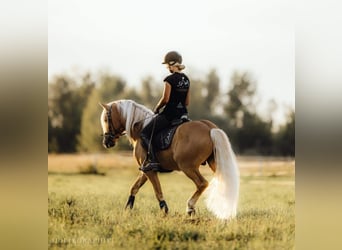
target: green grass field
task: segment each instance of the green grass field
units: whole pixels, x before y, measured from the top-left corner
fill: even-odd
[[[238,158],[241,173],[240,182],[240,195],[237,218],[230,221],[220,221],[207,211],[205,205],[205,195],[198,200],[196,215],[190,218],[185,213],[186,201],[195,190],[194,184],[182,172],[176,172],[159,175],[164,194],[170,210],[166,217],[159,209],[159,205],[153,193],[152,185],[148,182],[141,189],[137,195],[134,210],[123,210],[129,194],[129,189],[138,174],[137,166],[130,154],[114,154],[89,156],[83,155],[53,155],[49,156],[48,195],[48,239],[49,249],[207,249],[294,249],[295,229],[295,204],[294,161],[260,158]],[[212,175],[207,166],[203,166],[200,171],[209,181]]]

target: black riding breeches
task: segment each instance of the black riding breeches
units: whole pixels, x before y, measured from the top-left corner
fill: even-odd
[[[159,114],[151,120],[149,124],[147,124],[145,128],[141,131],[141,137],[144,137],[149,140],[151,139],[151,137],[152,131],[154,135],[155,134],[162,130],[164,128],[170,125],[170,121],[164,116],[166,115]]]

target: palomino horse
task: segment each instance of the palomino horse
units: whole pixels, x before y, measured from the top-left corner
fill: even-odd
[[[199,166],[206,161],[214,173],[214,176],[210,183],[208,195],[206,202],[208,209],[221,219],[235,218],[236,214],[239,192],[239,172],[236,160],[228,138],[224,132],[211,122],[206,120],[200,121],[192,121],[181,124],[176,131],[171,146],[167,149],[157,153],[157,157],[163,169],[183,171],[195,184],[197,189],[187,202],[187,212],[190,215],[195,213],[195,205],[200,196],[208,186],[208,181],[203,177],[199,171]],[[143,163],[146,157],[146,151],[141,145],[139,136],[142,128],[150,122],[154,114],[151,110],[131,100],[121,100],[103,104],[99,104],[104,108],[101,116],[101,124],[104,134],[103,145],[107,148],[113,147],[120,136],[126,134],[134,148],[134,155],[139,165]],[[161,209],[166,213],[169,211],[163,195],[157,172],[151,170],[145,173],[142,171],[130,189],[130,195],[126,207],[133,209],[134,199],[140,188],[149,179],[152,184]]]

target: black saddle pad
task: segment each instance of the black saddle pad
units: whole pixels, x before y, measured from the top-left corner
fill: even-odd
[[[177,125],[175,126],[169,127],[165,129],[164,129],[158,133],[153,137],[153,142],[152,142],[155,149],[157,151],[165,150],[169,148],[172,142],[173,137],[175,133],[175,132],[179,125]]]
[[[190,121],[188,119],[186,120],[178,119],[180,120],[176,120],[172,121],[171,126],[164,129],[159,132],[155,135],[154,134],[152,143],[155,150],[158,151],[165,150],[169,148],[172,142],[172,140],[176,131],[176,130],[182,123]]]

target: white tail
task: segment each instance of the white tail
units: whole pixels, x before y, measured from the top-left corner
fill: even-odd
[[[215,128],[210,130],[210,135],[214,145],[214,153],[216,165],[216,170],[213,178],[211,181],[207,191],[207,197],[206,202],[208,209],[221,219],[227,219],[236,217],[238,199],[239,197],[239,171],[236,159],[228,138],[224,131],[220,129]]]

